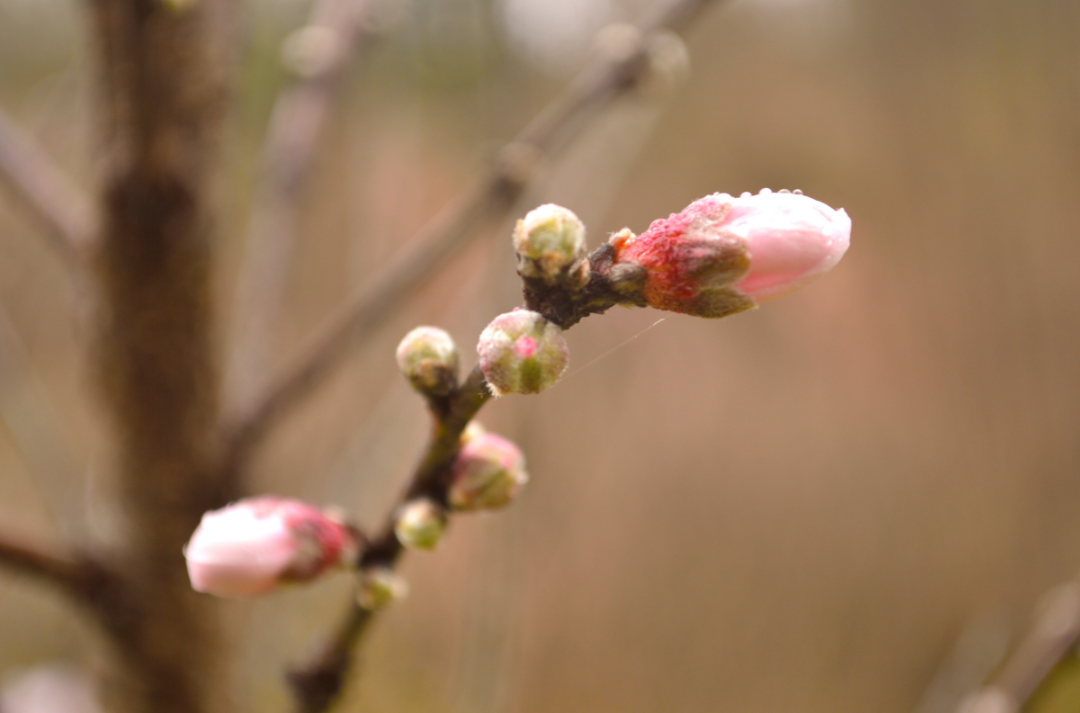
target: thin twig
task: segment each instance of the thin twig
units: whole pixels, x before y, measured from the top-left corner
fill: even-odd
[[[226,373],[225,392],[236,403],[246,403],[263,383],[270,355],[274,353],[272,333],[278,317],[289,264],[295,241],[301,201],[310,171],[349,66],[371,37],[368,0],[315,0],[307,24],[291,35],[286,45],[289,63],[297,78],[279,94],[272,112],[262,156],[263,175],[254,200],[247,243],[247,259],[237,295],[235,344]]]
[[[453,461],[458,451],[462,432],[485,403],[492,397],[479,367],[475,367],[463,384],[452,395],[430,402],[434,424],[433,433],[422,458],[399,504],[423,495],[444,503]],[[297,713],[321,713],[329,708],[339,695],[354,657],[354,650],[368,626],[374,618],[375,612],[362,608],[354,601],[349,604],[346,614],[327,642],[311,662],[293,669],[287,675],[294,694]],[[395,534],[392,516],[365,549],[360,562],[360,568],[379,566],[394,568],[404,551]]]
[[[68,262],[77,264],[85,253],[93,237],[95,221],[90,202],[76,190],[46,156],[23,135],[14,122],[4,111],[0,109],[0,178],[47,230],[51,245]]]
[[[395,516],[401,506],[417,498],[427,498],[448,510],[448,494],[452,481],[453,464],[460,448],[461,436],[467,426],[492,395],[478,364],[461,385],[446,397],[426,396],[433,419],[433,433],[409,484],[382,530],[367,542],[359,563],[360,570],[377,567],[394,569],[405,549],[395,533]],[[523,278],[525,285],[526,306],[541,313],[549,320],[568,328],[590,315],[602,313],[617,304],[633,302],[635,298],[621,294],[609,276],[611,245],[603,245],[589,256],[589,279],[585,284],[568,287],[566,282],[547,283],[540,279]],[[352,657],[351,650],[373,618],[373,613],[361,614],[356,602],[349,604],[351,613],[344,618],[343,629],[336,633],[312,664],[296,669],[289,675],[298,705],[298,713],[322,713],[338,696]]]
[[[319,713],[328,709],[341,691],[345,677],[353,661],[355,649],[373,616],[373,611],[351,604],[333,636],[306,667],[294,669],[287,674],[288,681],[294,693],[297,713]]]
[[[1052,590],[1047,596],[1032,628],[1003,666],[992,683],[968,696],[959,706],[958,713],[1016,713],[1028,701],[1065,655],[1075,647],[1080,639],[1080,584],[1072,582]]]
[[[553,154],[581,132],[588,119],[614,98],[632,89],[649,69],[646,38],[655,30],[683,28],[714,0],[674,0],[660,5],[639,25],[636,39],[610,51],[588,66],[563,94],[538,115],[515,139],[505,146],[490,173],[449,204],[387,263],[377,276],[334,313],[305,340],[258,401],[239,412],[227,410],[225,470],[236,471],[257,443],[284,414],[314,390],[375,327],[384,322],[415,286],[432,275],[454,253],[479,233],[483,224],[503,218],[527,186],[542,158]]]
[[[17,572],[31,575],[59,586],[70,594],[82,594],[90,575],[91,570],[85,562],[59,552],[51,551],[28,539],[11,533],[0,532],[0,567],[5,567]]]

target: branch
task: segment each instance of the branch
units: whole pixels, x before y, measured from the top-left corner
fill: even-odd
[[[78,263],[89,247],[93,236],[95,221],[89,201],[75,189],[45,155],[26,138],[7,114],[0,108],[0,178],[46,229],[52,246],[69,263]]]
[[[1061,660],[1080,640],[1080,584],[1074,582],[1057,587],[1049,593],[1032,628],[1002,668],[992,683],[966,697],[958,709],[958,713],[1016,713],[1032,696]]]
[[[10,533],[0,532],[0,567],[5,567],[17,572],[31,575],[59,586],[69,594],[79,595],[86,594],[85,590],[95,569],[83,561],[61,553],[50,551],[22,537]]]
[[[85,534],[87,527],[81,489],[71,480],[82,470],[71,444],[71,438],[60,416],[62,411],[53,403],[35,371],[32,360],[23,342],[4,308],[0,305],[0,419],[11,433],[14,441],[61,526],[61,531],[73,539]]]
[[[455,458],[460,448],[461,435],[470,422],[492,395],[481,369],[477,364],[462,385],[445,397],[427,396],[429,408],[433,417],[433,433],[407,488],[380,532],[367,543],[359,563],[359,570],[377,567],[394,569],[405,549],[395,533],[395,516],[403,505],[418,498],[425,497],[447,508]],[[289,675],[297,703],[297,713],[323,713],[339,694],[353,657],[352,651],[376,612],[363,610],[356,602],[352,602],[339,630],[311,664],[293,670]],[[541,312],[548,319],[567,329],[589,315],[601,313],[627,299],[618,294],[607,275],[605,262],[611,255],[611,245],[603,245],[590,256],[590,279],[581,288],[567,291],[560,284],[546,285],[524,278],[527,307]]]
[[[254,405],[238,413],[228,413],[225,470],[234,472],[276,422],[320,384],[379,325],[384,322],[415,286],[432,275],[449,257],[476,235],[484,224],[503,218],[527,186],[542,158],[555,152],[581,132],[588,119],[618,96],[630,91],[649,71],[649,53],[645,40],[654,30],[683,28],[713,0],[672,0],[657,6],[638,26],[639,32],[632,42],[597,59],[582,72],[561,96],[540,113],[513,141],[504,146],[492,171],[441,211],[383,267],[378,276],[357,293],[308,337]]]
[[[236,402],[245,403],[262,384],[272,346],[272,333],[280,310],[282,295],[296,234],[301,199],[313,161],[350,63],[371,36],[368,26],[369,0],[316,0],[306,25],[291,35],[292,68],[298,77],[280,93],[273,109],[262,157],[263,176],[255,197],[247,243],[247,261],[240,282],[235,313],[236,342],[226,374],[225,390]]]
[[[482,373],[477,365],[462,385],[450,396],[430,402],[435,429],[422,458],[398,506],[423,494],[445,503],[452,465],[458,450],[462,432],[486,402],[492,398]],[[312,662],[295,668],[288,673],[296,704],[296,713],[321,713],[329,708],[339,695],[354,657],[354,650],[377,612],[362,608],[352,601],[341,623]],[[376,566],[394,568],[404,551],[394,532],[394,522],[392,516],[366,548],[360,562],[360,569]]]

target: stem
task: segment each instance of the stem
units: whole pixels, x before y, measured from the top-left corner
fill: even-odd
[[[461,434],[486,402],[492,398],[479,367],[475,367],[463,384],[448,397],[432,401],[433,432],[420,463],[415,470],[409,487],[394,509],[419,495],[425,495],[445,503],[452,465],[459,448]],[[362,608],[353,601],[349,605],[341,623],[312,662],[294,668],[288,675],[296,704],[295,713],[321,713],[329,709],[339,696],[354,657],[354,650],[377,613]],[[394,533],[394,521],[392,515],[362,554],[360,569],[377,565],[394,568],[405,551]]]
[[[87,584],[92,578],[93,567],[86,562],[61,552],[48,549],[23,537],[5,532],[0,532],[0,565],[13,571],[39,578],[59,587],[67,593],[78,597],[84,595]]]
[[[236,341],[226,373],[225,391],[236,403],[247,403],[262,384],[273,347],[273,332],[278,316],[300,216],[301,201],[314,161],[353,58],[367,46],[371,35],[365,24],[369,14],[369,0],[315,0],[305,27],[297,32],[317,31],[328,34],[322,43],[327,56],[281,91],[274,105],[262,155],[263,174],[253,204],[246,259],[238,291],[236,311]]]

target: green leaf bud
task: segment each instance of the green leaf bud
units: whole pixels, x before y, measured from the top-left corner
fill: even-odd
[[[434,327],[422,326],[414,329],[407,334],[397,348],[396,357],[399,368],[415,389],[424,395],[443,396],[449,393],[457,386],[459,362],[459,357],[454,342],[447,332]]]

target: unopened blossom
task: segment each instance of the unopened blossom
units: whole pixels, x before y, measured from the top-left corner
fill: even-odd
[[[400,342],[396,352],[396,360],[401,371],[415,389],[421,393],[437,396],[445,396],[457,386],[459,358],[455,344],[449,334],[443,330],[428,326],[421,326],[410,331]]]
[[[528,481],[524,457],[520,449],[510,441],[490,432],[479,432],[465,441],[453,464],[451,483],[448,494],[449,505],[456,510],[474,510],[500,508],[509,504]]]
[[[304,502],[264,495],[239,501],[219,510],[206,513],[184,550],[190,580],[194,590],[224,597],[249,597],[269,592],[285,584],[312,580],[334,567],[354,560],[358,551],[356,535],[351,528]]]
[[[666,219],[654,221],[644,233],[635,237],[626,230],[612,238],[616,266],[642,266],[647,273],[642,295],[651,307],[700,316],[722,317],[787,294],[808,284],[835,266],[850,245],[851,220],[846,213],[798,193],[763,191],[756,195],[745,193],[736,198],[722,193],[706,196]]]
[[[518,271],[523,278],[539,278],[550,284],[562,284],[574,289],[584,284],[588,274],[588,263],[586,259],[586,230],[581,220],[569,209],[553,204],[545,204],[531,211],[522,219],[517,222],[513,235],[513,243],[518,259]]]
[[[536,312],[519,308],[495,318],[481,334],[477,347],[480,367],[490,388],[496,396],[511,393],[531,394],[540,392],[555,384],[563,374],[569,362],[569,352],[561,329]]]
[[[445,532],[446,526],[446,514],[440,506],[428,498],[419,498],[406,503],[398,510],[395,521],[395,534],[400,543],[408,548],[430,550],[435,548]]]
[[[385,607],[394,601],[403,597],[407,594],[408,586],[391,568],[383,566],[377,566],[363,569],[360,574],[360,582],[356,600],[359,606],[371,612]]]

